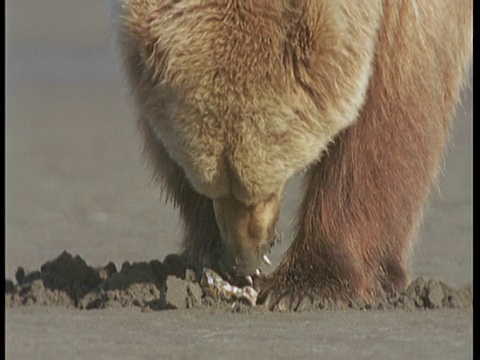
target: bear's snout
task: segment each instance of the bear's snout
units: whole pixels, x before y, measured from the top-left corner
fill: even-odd
[[[230,271],[236,275],[243,276],[253,275],[261,263],[264,256],[271,248],[275,241],[275,230],[279,215],[281,200],[280,192],[269,195],[266,199],[252,205],[247,205],[241,202],[231,195],[214,200],[214,207],[216,220],[219,228],[221,237],[226,253],[227,259],[221,259],[223,263],[227,263]]]

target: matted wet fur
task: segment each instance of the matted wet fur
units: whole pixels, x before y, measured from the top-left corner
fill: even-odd
[[[272,308],[277,306],[298,310],[314,296],[324,296],[343,301],[359,298],[369,301],[377,292],[403,289],[408,283],[407,257],[421,217],[422,208],[439,169],[453,114],[471,57],[472,47],[472,1],[361,0],[109,0],[125,73],[137,105],[139,123],[145,142],[145,150],[168,200],[178,207],[184,224],[184,255],[195,267],[210,266],[225,274],[250,275],[273,243],[281,195],[286,181],[297,172],[306,170],[304,196],[297,218],[297,230],[293,243],[273,273],[261,281],[260,301]]]

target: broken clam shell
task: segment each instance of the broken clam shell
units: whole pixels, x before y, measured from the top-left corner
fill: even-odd
[[[258,292],[250,286],[246,286],[241,288],[231,284],[214,271],[210,269],[206,268],[203,271],[200,284],[204,291],[217,300],[223,300],[232,301],[244,299],[252,306],[255,306],[258,295]]]

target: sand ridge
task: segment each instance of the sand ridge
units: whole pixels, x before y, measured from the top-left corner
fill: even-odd
[[[95,268],[89,265],[79,255],[73,256],[65,250],[56,258],[43,264],[41,268],[27,273],[23,267],[18,268],[15,275],[16,283],[9,279],[5,279],[5,302],[7,307],[38,305],[58,306],[81,309],[99,309],[129,307],[138,307],[144,311],[153,310],[200,308],[213,309],[234,312],[267,311],[263,306],[252,306],[240,300],[228,300],[220,298],[213,298],[207,289],[201,287],[192,269],[187,269],[179,255],[170,254],[161,262],[157,260],[133,263],[124,262],[119,271],[112,261],[104,266]],[[472,308],[473,294],[472,286],[456,289],[440,281],[418,277],[402,292],[378,295],[371,304],[367,304],[360,300],[350,302],[348,306],[326,299],[313,299],[311,304],[304,309],[312,311],[324,309],[329,310],[351,309],[362,310],[388,310],[393,309],[416,310],[448,308]]]

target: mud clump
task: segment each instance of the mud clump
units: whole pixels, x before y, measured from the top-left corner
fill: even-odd
[[[446,308],[473,308],[473,289],[471,285],[456,290],[443,282],[434,279],[426,280],[422,277],[418,277],[408,285],[405,291],[379,294],[368,304],[362,299],[351,301],[347,305],[341,302],[335,302],[329,299],[320,298],[314,299],[306,306],[302,307],[307,310],[341,310],[345,309],[366,310],[386,310],[401,309],[406,311]]]
[[[133,306],[158,308],[161,303],[161,288],[167,276],[166,272],[161,263],[155,260],[148,262],[143,262],[131,264],[128,262],[124,262],[119,272],[112,268],[109,276],[106,276],[103,282],[94,287],[83,297],[79,299],[79,307],[85,309],[116,308]],[[105,271],[102,272],[107,275]]]
[[[173,276],[169,276],[166,281],[163,296],[163,306],[166,308],[178,309],[179,308],[190,308],[201,305],[203,294],[202,290],[197,283],[189,282]]]
[[[6,291],[6,306],[41,304],[39,305],[49,305],[53,304],[68,307],[78,307],[78,300],[86,295],[89,291],[99,285],[102,281],[98,272],[94,269],[86,264],[84,260],[78,256],[73,257],[65,251],[54,260],[48,262],[41,266],[41,270],[28,273],[21,267],[18,268],[15,275],[18,284],[12,287],[9,284],[9,292]]]
[[[16,283],[9,279],[5,279],[5,303],[7,307],[13,307],[29,305],[49,305],[83,309],[99,309],[129,307],[139,307],[145,310],[156,310],[190,308],[203,306],[204,294],[198,283],[192,270],[186,268],[181,258],[176,255],[169,255],[164,263],[154,260],[147,262],[132,263],[127,262],[123,263],[119,272],[114,263],[110,263],[105,266],[96,268],[90,266],[79,256],[73,256],[65,251],[56,258],[42,265],[40,271],[36,270],[27,273],[23,267],[18,268],[15,275]]]
[[[13,307],[33,305],[45,305],[84,309],[99,309],[129,307],[140,307],[143,311],[173,309],[204,308],[230,312],[243,313],[252,311],[252,305],[240,299],[235,300],[212,296],[211,292],[192,270],[187,268],[186,264],[180,256],[172,254],[167,256],[163,262],[153,260],[149,262],[123,263],[119,271],[112,261],[105,266],[95,268],[89,265],[79,256],[73,256],[64,250],[56,259],[47,262],[38,270],[28,272],[20,266],[15,273],[15,282],[5,278],[5,307]],[[442,282],[433,279],[427,280],[420,277],[411,282],[405,291],[379,295],[369,303],[359,300],[346,304],[326,299],[304,299],[301,308],[305,310],[337,310],[344,309],[367,310],[389,310],[393,309],[416,310],[447,308],[472,308],[473,296],[472,285],[459,289],[455,289]],[[255,306],[256,310],[266,309],[262,306]],[[280,306],[279,311],[287,311]]]

